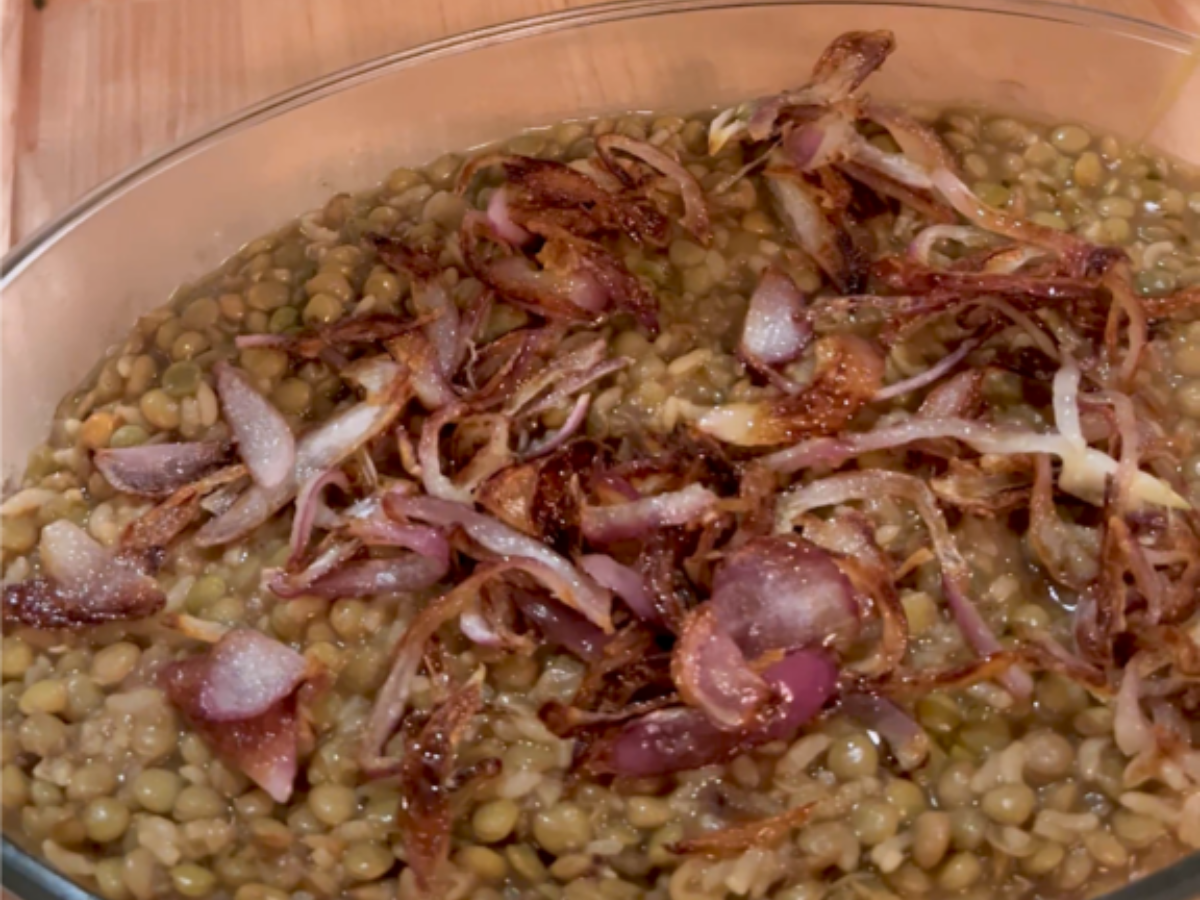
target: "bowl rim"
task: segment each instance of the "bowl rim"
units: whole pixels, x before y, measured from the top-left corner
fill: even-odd
[[[610,0],[593,5],[525,17],[470,30],[378,56],[297,85],[220,118],[207,127],[141,159],[97,185],[18,242],[0,260],[0,293],[31,264],[78,224],[151,177],[228,136],[310,102],[339,92],[384,71],[549,33],[567,31],[586,26],[688,12],[793,6],[902,7],[1004,15],[1092,28],[1123,37],[1186,52],[1197,44],[1200,35],[1121,13],[1070,4],[1061,0]],[[22,900],[99,900],[96,896],[58,872],[53,866],[3,836],[0,858],[0,883]],[[1196,895],[1200,880],[1200,852],[1141,878],[1105,896],[1104,900],[1188,900]]]
[[[136,162],[97,185],[15,244],[0,260],[0,292],[29,265],[72,228],[143,181],[232,134],[300,106],[338,92],[387,69],[402,67],[552,32],[560,32],[591,25],[697,11],[794,6],[902,7],[1004,15],[1080,26],[1180,51],[1190,50],[1200,35],[1126,14],[1071,4],[1062,0],[607,0],[593,5],[530,16],[467,31],[378,56],[299,84],[242,108]]]

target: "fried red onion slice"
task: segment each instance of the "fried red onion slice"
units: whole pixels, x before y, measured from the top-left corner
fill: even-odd
[[[844,33],[833,40],[814,65],[810,82],[801,88],[790,90],[725,111],[714,119],[709,132],[709,153],[713,156],[730,140],[744,133],[753,141],[764,141],[776,134],[780,121],[788,112],[811,108],[821,109],[846,101],[869,76],[880,67],[895,48],[895,37],[890,31],[881,30],[870,32],[856,31]]]
[[[416,592],[435,586],[447,574],[448,566],[440,559],[414,553],[386,558],[377,558],[347,562],[315,579],[283,582],[278,578],[270,580],[271,591],[282,597],[315,596],[333,600],[350,597],[363,598],[382,594]]]
[[[698,181],[680,162],[658,147],[614,132],[596,138],[596,150],[612,172],[620,177],[624,172],[614,158],[614,151],[619,151],[637,158],[662,174],[677,186],[684,205],[684,214],[679,223],[704,246],[708,246],[712,238],[712,232],[709,214],[703,191]]]
[[[1094,300],[1100,293],[1100,284],[1094,280],[1074,277],[942,270],[925,267],[906,257],[890,256],[876,261],[871,267],[873,275],[889,290],[906,295],[919,295],[942,292],[964,299],[986,296],[998,296],[1026,302],[1032,298],[1044,301]]]
[[[993,517],[1009,513],[1029,503],[1033,479],[1027,457],[985,455],[976,460],[969,461],[956,458],[949,458],[947,474],[929,479],[930,488],[942,502],[961,509],[974,516]]]
[[[200,656],[168,664],[162,672],[166,694],[189,724],[223,761],[244,773],[277,802],[285,803],[291,798],[298,769],[298,722],[296,712],[296,692],[289,694],[256,716],[233,720],[212,720],[200,698],[208,682],[211,666],[209,657]]]
[[[710,832],[669,845],[670,852],[681,855],[692,855],[697,854],[715,858],[738,856],[754,848],[774,849],[785,842],[792,831],[801,827],[811,819],[816,805],[812,803],[795,807],[777,815],[754,821],[732,825],[714,832]]]
[[[451,380],[465,360],[468,348],[458,308],[446,287],[438,277],[413,284],[412,302],[418,314],[429,317],[430,321],[424,327],[424,333],[435,351],[439,373],[444,379]]]
[[[1001,648],[994,634],[969,598],[971,572],[957,545],[932,492],[924,482],[912,476],[885,470],[842,473],[794,489],[782,498],[777,508],[777,532],[790,533],[795,518],[815,508],[840,505],[846,502],[890,496],[904,499],[914,505],[928,529],[935,553],[941,565],[943,588],[948,605],[967,642],[980,657],[996,654]],[[1018,698],[1028,697],[1032,690],[1032,682],[1027,673],[1015,667],[1004,673],[1003,684]]]
[[[207,653],[205,676],[195,698],[196,708],[209,722],[226,722],[246,719],[261,715],[295,691],[304,679],[308,665],[303,655],[252,628],[235,628],[225,633]]]
[[[902,447],[920,441],[947,438],[958,440],[980,453],[1007,455],[1014,454],[1049,454],[1061,458],[1064,465],[1059,484],[1062,489],[1091,502],[1103,494],[1105,479],[1116,474],[1118,462],[1099,450],[1089,447],[1079,448],[1076,443],[1062,434],[1041,433],[957,418],[930,418],[914,417],[894,425],[880,427],[870,432],[847,434],[839,438],[823,437],[810,439],[765,457],[762,463],[772,470],[783,473],[793,473],[816,465],[837,466],[865,453]],[[1133,476],[1132,492],[1138,501],[1179,509],[1191,507],[1168,484],[1139,469]]]
[[[531,443],[522,456],[524,460],[534,459],[551,453],[561,448],[585,425],[591,401],[591,394],[582,394],[576,400],[566,420],[560,428]]]
[[[630,502],[601,506],[585,505],[582,510],[581,526],[584,537],[592,543],[602,545],[642,537],[659,528],[697,524],[715,509],[718,498],[713,492],[699,484],[693,484],[679,490],[641,498]]]
[[[239,454],[259,486],[268,491],[281,487],[291,476],[297,456],[294,436],[286,420],[270,401],[257,391],[246,373],[223,361],[213,366],[217,391],[225,418],[237,442]]]
[[[950,378],[930,391],[923,400],[917,412],[918,417],[926,419],[969,418],[982,406],[984,371],[979,369],[969,369]]]
[[[446,426],[468,418],[470,409],[466,404],[455,404],[441,408],[427,419],[423,425],[418,451],[422,480],[426,492],[431,496],[460,503],[472,503],[476,490],[489,478],[509,465],[511,461],[509,422],[505,416],[491,415],[470,417],[474,424],[482,425],[488,429],[489,437],[484,446],[473,456],[456,481],[442,473],[440,434]]]
[[[424,334],[408,333],[389,341],[387,347],[393,358],[407,368],[413,390],[418,400],[426,409],[436,410],[459,401],[452,385],[442,374],[436,350]]]
[[[789,276],[772,266],[764,271],[750,299],[739,345],[739,353],[748,362],[757,366],[772,366],[791,362],[798,358],[812,340],[813,326],[806,309],[803,295]]]
[[[790,651],[813,646],[842,644],[854,638],[860,629],[859,614],[850,582],[826,552],[796,535],[772,535],[752,539],[726,557],[714,574],[711,604],[717,624],[752,662],[774,650]]]
[[[810,183],[798,173],[789,169],[770,168],[763,175],[775,206],[788,231],[801,248],[813,258],[841,294],[854,294],[865,286],[869,262],[848,231],[835,221],[830,210],[831,202],[823,190]]]
[[[346,534],[359,540],[366,546],[385,546],[407,549],[426,557],[440,561],[448,567],[450,560],[450,545],[445,535],[437,528],[394,521],[383,513],[378,498],[372,497],[348,511],[343,518],[343,526]]]
[[[836,692],[837,668],[824,652],[803,650],[792,654],[762,672],[763,680],[782,698],[746,729],[722,730],[699,709],[685,707],[655,711],[630,722],[603,739],[588,764],[593,771],[637,778],[667,775],[729,760],[743,752],[774,740],[785,740],[793,736],[798,728],[815,717]]]
[[[809,435],[833,433],[844,428],[878,391],[882,383],[884,364],[877,350],[866,341],[849,333],[822,338],[816,345],[817,361],[816,374],[810,386],[791,396],[754,402],[736,402],[717,407],[704,415],[697,424],[701,431],[726,443],[750,447],[777,445]]]
[[[507,189],[502,186],[494,191],[489,200],[486,213],[487,219],[495,234],[515,247],[523,246],[532,239],[532,235],[515,221],[512,216]]]
[[[895,670],[903,661],[907,652],[910,634],[907,615],[895,585],[896,577],[891,560],[876,542],[874,525],[862,512],[843,507],[828,518],[804,517],[803,526],[804,536],[820,547],[836,554],[836,566],[849,581],[855,592],[855,609],[859,618],[865,618],[871,610],[879,621],[879,638],[872,653],[850,665],[849,670],[860,674],[877,676]]]
[[[389,514],[403,518],[409,518],[446,528],[459,527],[471,538],[489,552],[504,557],[517,557],[537,564],[553,575],[557,582],[556,596],[607,633],[612,632],[611,609],[611,594],[575,568],[570,562],[544,545],[541,541],[521,533],[493,518],[456,503],[429,497],[402,497],[393,492],[385,496],[384,505]]]
[[[576,235],[590,236],[605,232],[623,232],[636,241],[663,247],[669,239],[670,221],[646,197],[620,190],[622,184],[605,172],[593,169],[589,175],[561,162],[520,156],[492,154],[476,158],[463,167],[458,180],[458,191],[463,194],[479,169],[500,164],[507,179],[509,217],[519,225],[532,229],[534,222],[556,225]],[[600,180],[613,181],[612,185],[602,185]]]
[[[660,617],[650,594],[650,590],[643,575],[609,556],[601,554],[592,554],[581,557],[578,561],[578,567],[591,577],[601,586],[611,591],[626,604],[638,619],[649,622],[658,621]]]
[[[672,677],[682,699],[690,705],[704,712],[712,722],[722,729],[735,729],[747,726],[771,699],[771,690],[765,681],[750,668],[738,645],[719,625],[712,604],[703,604],[688,615],[672,654]]]
[[[208,502],[233,489],[241,490],[249,480],[246,466],[239,464],[223,468],[177,490],[166,499],[128,525],[122,535],[120,543],[122,550],[146,552],[165,548],[198,518]],[[230,493],[230,505],[234,501]]]
[[[516,591],[513,596],[515,604],[523,616],[536,627],[550,644],[563,647],[586,662],[595,662],[602,658],[605,648],[612,638],[573,609],[525,591]]]
[[[292,499],[298,487],[320,472],[337,466],[372,439],[385,431],[399,414],[408,398],[406,370],[391,361],[372,361],[371,367],[353,374],[369,386],[367,399],[338,413],[302,437],[296,446],[296,459],[291,476],[275,489],[268,489],[259,484],[253,485],[224,513],[205,524],[194,537],[200,547],[221,545],[244,537],[268,519]]]
[[[343,353],[353,346],[374,344],[391,339],[423,326],[427,322],[422,318],[401,317],[388,313],[367,313],[342,319],[332,324],[294,334],[245,334],[235,337],[235,344],[239,349],[260,348],[273,348],[308,359],[322,359],[339,370],[347,363]]]
[[[910,243],[907,250],[908,256],[923,266],[931,268],[937,266],[932,256],[938,245],[943,242],[949,242],[972,248],[989,247],[993,241],[990,234],[971,226],[937,224],[923,229]]]
[[[978,338],[971,337],[963,340],[955,350],[945,356],[939,361],[922,372],[910,378],[892,384],[877,391],[873,398],[874,402],[886,401],[925,387],[939,380],[951,371],[971,353],[982,341]]]
[[[844,711],[863,725],[879,734],[886,742],[901,771],[911,771],[922,765],[928,757],[931,745],[929,735],[909,714],[888,698],[872,694],[851,692],[844,695],[841,702]]]
[[[335,486],[344,491],[350,491],[350,481],[341,469],[329,469],[316,475],[301,486],[296,499],[294,516],[289,545],[290,553],[287,563],[289,568],[293,568],[299,564],[308,546],[322,500],[322,492],[326,487]]]
[[[398,770],[401,800],[399,819],[408,864],[412,867],[418,888],[423,891],[431,890],[438,870],[449,856],[453,816],[451,792],[457,752],[475,715],[482,709],[483,701],[480,679],[473,679],[436,708],[406,752]]]
[[[144,554],[131,552],[114,554],[96,542],[84,529],[63,518],[42,528],[39,551],[43,575],[4,586],[3,613],[5,620],[41,629],[88,628],[108,622],[141,619],[154,615],[165,606],[166,598],[156,581],[147,574],[150,567]]]
[[[1117,249],[1092,245],[1073,235],[1055,230],[992,208],[981,201],[948,166],[930,168],[930,180],[940,195],[966,219],[984,230],[1053,252],[1065,262],[1071,275],[1080,278],[1100,275],[1124,255]],[[894,126],[896,120],[892,118],[893,126],[883,123],[908,153]]]
[[[412,689],[412,683],[421,668],[427,643],[441,627],[459,618],[466,612],[476,608],[480,601],[480,592],[488,582],[509,572],[521,572],[531,577],[566,605],[570,606],[573,586],[560,577],[553,569],[534,560],[519,557],[480,565],[469,577],[421,610],[402,635],[393,653],[389,676],[379,691],[365,728],[359,752],[360,766],[368,777],[382,777],[394,772],[397,761],[387,755],[386,746],[403,721]]]
[[[120,492],[149,497],[162,497],[205,476],[225,462],[230,454],[228,444],[216,441],[148,445],[137,447],[97,450],[93,456],[94,464],[110,485]]]

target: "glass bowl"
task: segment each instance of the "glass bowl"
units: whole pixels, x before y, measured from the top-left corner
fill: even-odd
[[[626,0],[475,31],[369,62],[261,103],[109,181],[17,247],[3,261],[0,280],[0,472],[10,483],[51,420],[55,406],[140,314],[163,303],[180,282],[210,271],[242,244],[323,203],[333,192],[366,189],[397,165],[418,164],[538,125],[630,110],[693,112],[802,83],[815,57],[831,38],[845,30],[887,28],[896,32],[900,48],[870,89],[889,98],[937,104],[975,102],[1039,118],[1079,122],[1132,140],[1146,137],[1152,107],[1164,86],[1174,79],[1195,39],[1177,31],[1118,16],[1040,0],[977,0],[967,7],[948,0],[909,2],[749,2],[745,0]],[[1200,164],[1200,74],[1188,80],[1149,138],[1158,148]],[[88,895],[6,839],[3,884],[25,900],[86,899]],[[1114,897],[1169,900],[1200,896],[1200,855],[1136,882]]]

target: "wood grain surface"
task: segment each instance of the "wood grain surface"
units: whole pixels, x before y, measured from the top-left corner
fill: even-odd
[[[0,0],[0,251],[25,236],[98,184],[141,158],[198,131],[238,109],[283,90],[364,60],[459,32],[541,13],[588,5],[595,0],[46,0],[40,9],[30,0]],[[1200,30],[1200,0],[1074,0],[1079,3],[1193,31]]]

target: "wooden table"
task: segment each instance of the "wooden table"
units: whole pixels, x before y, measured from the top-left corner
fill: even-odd
[[[0,0],[0,251],[27,234],[96,185],[142,157],[175,142],[239,108],[287,88],[372,57],[465,30],[545,12],[588,5],[596,0],[45,0],[39,10],[33,0]],[[1192,31],[1200,30],[1200,0],[1072,0]]]

